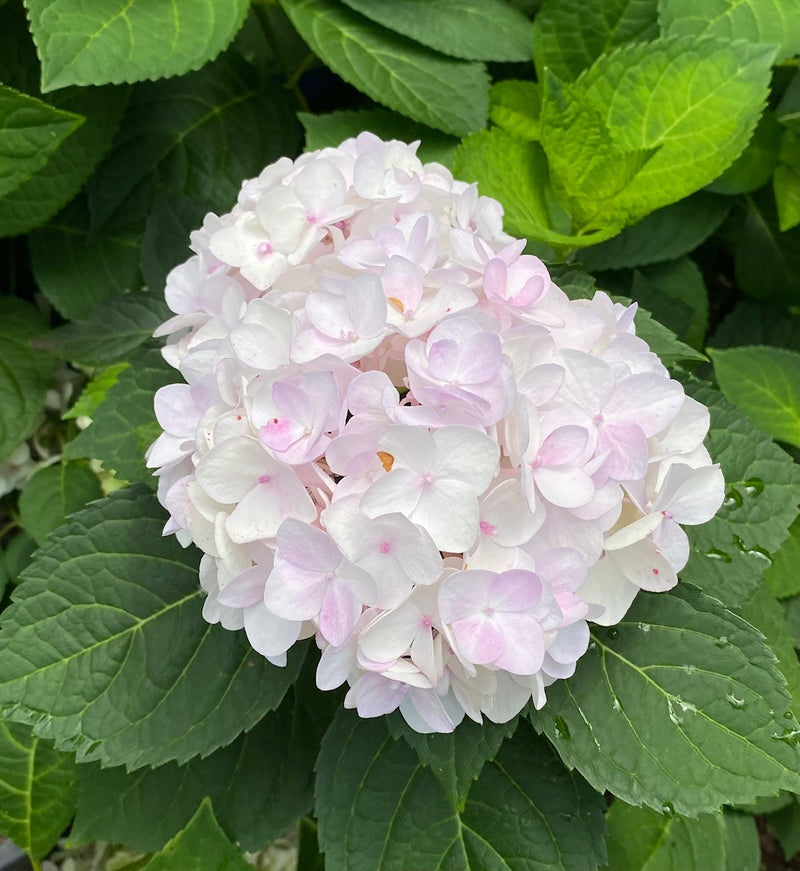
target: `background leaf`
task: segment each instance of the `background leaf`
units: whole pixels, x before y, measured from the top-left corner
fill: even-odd
[[[384,109],[376,108],[334,112],[322,115],[312,115],[308,113],[297,113],[306,133],[306,150],[313,150],[329,147],[336,147],[344,140],[355,136],[364,131],[369,131],[383,139],[396,139],[406,142],[421,140],[417,154],[423,162],[438,162],[451,167],[458,139],[422,124],[417,124],[402,116]]]
[[[283,154],[292,152],[299,141],[299,131],[286,91],[230,52],[197,72],[172,81],[143,84],[135,88],[123,124],[107,158],[98,168],[88,188],[93,230],[98,231],[108,225],[118,227],[145,221],[158,188],[213,202],[222,212],[231,209],[244,179],[258,174],[264,166]]]
[[[536,141],[540,138],[539,119],[541,108],[541,96],[538,82],[509,79],[495,83],[490,90],[489,99],[489,115],[492,122],[517,138],[529,141]]]
[[[558,77],[566,81],[574,80],[599,57],[631,42],[644,42],[658,37],[657,0],[546,0],[534,21],[534,59],[541,80],[545,66],[549,67]]]
[[[604,859],[602,800],[574,775],[569,774],[525,722],[520,723],[514,737],[503,744],[496,758],[485,765],[460,813],[449,803],[439,782],[404,740],[392,740],[382,720],[363,720],[341,710],[324,738],[317,765],[316,812],[327,871],[373,871],[377,868],[400,867],[428,868],[443,867],[457,871],[473,871],[493,867],[522,871],[530,867],[580,871],[595,869]]]
[[[36,471],[26,483],[20,494],[19,502],[20,522],[25,531],[41,546],[45,544],[50,533],[63,523],[66,517],[84,507],[88,501],[101,498],[103,494],[97,475],[84,463],[79,461],[55,464]]]
[[[198,553],[160,535],[165,515],[153,496],[143,488],[130,488],[94,504],[73,516],[36,555],[15,595],[15,602],[3,612],[0,636],[0,708],[9,719],[30,724],[38,736],[53,739],[59,749],[75,750],[80,760],[101,760],[104,764],[136,767],[190,759],[228,744],[278,705],[296,675],[304,651],[295,651],[284,670],[270,665],[253,651],[242,635],[207,624],[200,615],[202,597],[197,578]]]
[[[40,859],[49,852],[68,824],[74,811],[76,796],[76,775],[73,754],[60,752],[34,735],[28,726],[0,720],[0,835],[10,838],[34,860]]]
[[[442,53],[469,60],[528,61],[531,57],[532,28],[530,21],[515,8],[503,0],[439,0],[435,4],[424,0],[395,0],[388,4],[380,0],[343,0],[348,7],[381,25]]]
[[[16,188],[41,168],[66,137],[76,130],[84,120],[81,116],[65,112],[6,86],[0,84],[0,196]]]
[[[658,16],[662,31],[667,36],[720,36],[732,39],[746,39],[756,43],[771,43],[779,47],[778,62],[800,51],[800,8],[791,0],[710,0],[658,0]]]
[[[723,803],[740,803],[799,787],[797,725],[790,712],[791,702],[771,652],[757,631],[709,597],[682,584],[665,594],[639,594],[621,623],[608,629],[595,627],[591,647],[578,664],[575,675],[548,688],[547,706],[531,713],[533,724],[552,740],[566,766],[577,768],[598,791],[608,789],[628,803],[690,816],[717,811]]]
[[[33,337],[40,334],[45,328],[40,316],[32,306],[16,298],[0,297],[0,406],[3,410],[0,420],[0,462],[6,459],[23,439],[30,434],[43,407],[52,369],[52,358],[33,349],[30,342]]]
[[[133,364],[121,373],[115,383],[109,388],[105,399],[95,412],[91,425],[80,433],[66,448],[65,455],[68,459],[92,458],[101,460],[106,469],[114,470],[122,480],[142,482],[154,490],[157,482],[150,469],[145,466],[144,458],[146,450],[160,433],[153,406],[153,397],[156,390],[176,380],[175,370],[168,366],[157,349],[149,349],[131,359]]]
[[[688,253],[704,242],[722,223],[728,213],[730,206],[723,198],[699,192],[692,196],[655,211],[633,226],[626,228],[618,235],[604,243],[588,248],[581,252],[580,261],[585,268],[591,271],[636,267],[674,260]]]
[[[32,266],[37,285],[62,316],[68,319],[80,319],[88,316],[105,300],[131,290],[139,290],[142,282],[139,267],[139,234],[130,230],[117,233],[92,233],[89,228],[89,212],[84,198],[77,198],[45,226],[33,232],[29,238]]]
[[[726,349],[708,349],[714,365],[715,375],[722,391],[728,400],[747,415],[754,424],[773,438],[800,448],[800,353],[764,345]]]
[[[328,0],[281,0],[281,4],[295,27],[310,47],[333,71],[374,100],[429,126],[460,136],[482,127],[486,119],[488,96],[488,78],[482,65],[444,57],[376,25],[364,18]]]
[[[252,867],[244,858],[236,847],[226,838],[215,818],[210,798],[205,798],[197,811],[185,828],[143,867],[142,871],[174,871],[179,868],[190,868],[194,871],[249,871]]]
[[[177,75],[196,69],[219,54],[229,43],[242,24],[248,7],[247,0],[182,0],[168,5],[157,0],[94,0],[89,6],[79,0],[25,0],[32,32],[42,63],[42,89],[48,91],[71,85],[93,85],[127,82]]]

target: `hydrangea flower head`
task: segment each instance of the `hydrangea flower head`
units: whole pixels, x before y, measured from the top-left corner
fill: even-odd
[[[175,316],[157,331],[168,338],[163,354],[185,381],[159,390],[155,408],[164,432],[150,448],[147,461],[159,477],[159,498],[171,515],[165,531],[201,548],[205,619],[246,633],[254,649],[279,666],[297,640],[314,636],[321,652],[316,681],[323,690],[349,684],[345,703],[367,718],[397,710],[418,731],[451,731],[465,717],[505,722],[529,703],[545,705],[547,685],[570,676],[589,643],[589,619],[608,626],[621,620],[639,590],[661,591],[673,587],[689,553],[682,525],[710,520],[723,500],[723,479],[702,444],[709,425],[707,410],[688,397],[634,330],[634,311],[598,292],[592,300],[571,301],[551,280],[545,265],[502,229],[502,207],[437,164],[421,164],[412,146],[364,133],[340,146],[280,160],[244,184],[234,209],[221,217],[210,215],[191,238],[193,256],[169,274],[165,296]]]

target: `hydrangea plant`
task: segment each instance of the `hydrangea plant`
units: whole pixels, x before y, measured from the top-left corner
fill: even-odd
[[[800,420],[797,294],[800,10],[790,0],[612,0],[291,0],[94,1],[7,0],[0,7],[0,233],[7,278],[0,297],[0,829],[39,862],[59,837],[124,844],[133,869],[247,869],[248,854],[293,831],[300,870],[455,869],[755,870],[798,851],[798,506]]]

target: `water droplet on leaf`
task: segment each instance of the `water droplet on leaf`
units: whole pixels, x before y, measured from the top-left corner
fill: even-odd
[[[570,731],[564,719],[560,716],[556,716],[554,720],[555,737],[570,741]]]

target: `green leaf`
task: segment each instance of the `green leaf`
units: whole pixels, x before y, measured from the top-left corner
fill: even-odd
[[[785,599],[800,593],[800,519],[796,519],[789,529],[787,538],[776,552],[771,555],[772,563],[764,574],[764,583],[767,589],[778,599]]]
[[[429,768],[440,782],[450,803],[460,811],[464,810],[468,794],[473,783],[479,776],[486,762],[494,758],[504,740],[513,734],[517,726],[516,718],[507,723],[497,724],[487,721],[481,725],[466,720],[451,734],[422,734],[415,731],[398,714],[389,719],[389,731],[395,739],[404,738],[416,752],[421,763]]]
[[[549,687],[547,706],[530,714],[535,726],[550,738],[567,766],[578,770],[599,791],[608,789],[628,803],[690,816],[717,811],[723,803],[739,803],[800,786],[797,722],[787,713],[792,703],[772,654],[757,631],[711,598],[683,584],[664,594],[640,593],[622,621],[614,627],[595,629],[589,651],[582,658],[573,677]]]
[[[101,498],[103,494],[98,478],[85,462],[69,462],[56,464],[41,469],[34,473],[22,489],[19,500],[20,523],[25,530],[40,546],[45,544],[51,532],[61,525],[67,516],[81,509],[90,501]]]
[[[105,399],[109,389],[116,383],[120,374],[131,364],[127,363],[119,363],[100,370],[86,385],[75,403],[61,418],[65,420],[83,417],[93,417],[96,410]]]
[[[747,415],[754,424],[775,439],[800,447],[800,356],[797,352],[766,346],[752,346],[727,349],[707,349],[713,362],[715,375],[722,391],[728,400]]]
[[[796,227],[787,232],[780,232],[777,211],[772,192],[765,189],[747,197],[745,217],[734,243],[734,265],[737,284],[749,297],[762,301],[778,302],[794,306],[800,292],[800,231]]]
[[[89,213],[83,198],[74,201],[50,222],[30,235],[31,260],[35,279],[40,289],[65,319],[73,320],[87,317],[105,300],[131,290],[138,290],[142,284],[139,268],[139,234],[132,231],[117,233],[91,233],[89,229]]]
[[[773,186],[779,217],[779,229],[784,232],[800,224],[800,135],[790,130],[785,130],[782,136],[779,157],[779,162],[773,177]]]
[[[244,179],[257,175],[265,165],[283,155],[295,153],[299,130],[286,90],[276,82],[264,76],[231,52],[199,71],[175,80],[138,85],[134,90],[125,119],[107,158],[98,168],[88,187],[92,226],[96,232],[110,223],[117,227],[145,221],[157,189],[211,201],[219,211],[228,211],[234,203]]]
[[[370,131],[384,140],[395,139],[407,142],[421,140],[417,154],[423,162],[436,162],[451,166],[458,141],[452,136],[421,124],[417,124],[402,116],[384,109],[377,108],[338,111],[322,115],[312,115],[308,113],[297,113],[306,133],[306,150],[314,150],[329,147],[337,147],[342,141],[356,136],[363,131]]]
[[[768,109],[762,115],[747,147],[723,174],[707,186],[707,190],[716,193],[730,195],[751,192],[761,187],[769,181],[773,174],[778,160],[782,129],[776,118],[775,113]]]
[[[541,80],[546,66],[565,82],[574,80],[599,57],[629,43],[648,41],[658,36],[657,0],[546,0],[534,21],[534,59]]]
[[[247,850],[257,851],[289,830],[298,817],[312,810],[314,777],[313,768],[320,740],[332,716],[331,705],[341,703],[337,695],[322,695],[314,684],[313,668],[304,668],[298,683],[291,687],[280,706],[235,741],[204,758],[195,758],[181,766],[171,762],[153,769],[141,768],[128,774],[123,767],[105,768],[94,762],[79,766],[80,787],[77,813],[70,837],[72,844],[102,840],[126,844],[129,848],[145,852],[156,851],[186,824],[205,795],[219,808],[219,823],[229,837]]]
[[[143,867],[141,871],[176,871],[176,869],[192,869],[192,871],[251,871],[252,867],[244,858],[238,849],[227,838],[216,820],[210,798],[205,798],[196,812],[185,828]]]
[[[784,91],[776,109],[776,113],[779,123],[796,134],[800,136],[800,72],[796,72]]]
[[[649,311],[644,308],[639,308],[634,319],[637,335],[646,341],[651,350],[658,355],[664,365],[669,366],[685,361],[696,361],[701,362],[706,360],[705,356],[678,339],[673,331],[653,318]],[[629,300],[622,298],[614,297],[614,301],[621,301],[627,304]]]
[[[10,838],[35,861],[48,854],[68,824],[74,811],[76,778],[73,755],[56,750],[35,736],[29,727],[0,720],[0,835]]]
[[[393,740],[382,720],[364,720],[342,710],[324,737],[317,765],[316,812],[327,871],[370,871],[387,868],[447,868],[456,871],[502,868],[518,871],[535,868],[588,871],[604,860],[602,800],[574,775],[570,775],[524,721],[520,723],[514,738],[504,743],[495,759],[486,763],[477,782],[471,788],[464,809],[459,812],[448,802],[440,783],[404,740]]]
[[[95,166],[109,148],[124,113],[129,91],[127,87],[105,87],[84,89],[72,88],[48,95],[48,102],[59,110],[86,117],[86,121],[66,139],[43,167],[29,179],[0,201],[0,236],[11,236],[25,232],[44,223],[61,209],[84,185]],[[0,80],[32,94],[37,87],[39,67],[21,4],[13,3],[0,9]]]
[[[579,259],[585,268],[592,271],[638,267],[676,259],[692,251],[706,240],[722,223],[729,211],[730,205],[724,198],[701,192],[653,212],[637,224],[624,230],[617,236],[601,244],[582,251]]]
[[[84,119],[79,115],[63,111],[4,85],[0,85],[0,197],[16,188],[44,166],[50,157],[63,141],[80,126]]]
[[[165,4],[159,0],[95,0],[88,6],[80,0],[25,0],[32,32],[42,64],[42,90],[49,91],[71,85],[93,85],[128,82],[179,75],[198,68],[218,55],[230,42],[243,23],[248,7],[248,0],[182,0],[178,3]]]
[[[704,346],[708,317],[708,299],[702,275],[694,262],[685,256],[677,260],[643,268],[634,272],[631,296],[649,310],[655,319],[672,330],[683,341],[695,349],[700,349]]]
[[[113,469],[122,480],[143,482],[155,490],[156,483],[151,470],[146,468],[144,461],[145,452],[161,431],[157,423],[153,406],[153,398],[157,389],[176,380],[176,372],[166,364],[157,349],[148,349],[134,359],[131,366],[121,373],[116,383],[110,388],[104,401],[97,409],[90,426],[81,432],[66,448],[65,456],[71,459],[84,457],[100,459],[107,469]]]
[[[614,234],[615,229],[583,235],[568,235],[554,229],[554,211],[548,199],[549,185],[547,163],[542,149],[536,142],[522,142],[499,128],[470,135],[457,149],[454,166],[456,176],[470,182],[477,181],[480,193],[499,200],[503,206],[505,229],[510,233],[553,245],[569,248],[594,244]]]
[[[541,108],[541,96],[538,83],[530,81],[512,80],[499,81],[491,87],[489,98],[489,116],[492,122],[517,138],[528,141],[535,141],[539,139],[539,119]]]
[[[609,863],[608,868],[616,871],[726,871],[729,862],[740,871],[759,871],[759,846],[757,830],[753,821],[744,816],[732,814],[703,815],[695,819],[683,818],[670,813],[661,814],[647,808],[633,807],[621,801],[615,801],[607,813]],[[755,866],[751,861],[755,856]]]
[[[773,48],[710,38],[699,42],[687,37],[624,46],[610,55],[602,55],[574,84],[563,84],[551,74],[546,81],[541,118],[541,138],[558,191],[580,225],[603,226],[615,223],[633,223],[652,211],[683,198],[712,181],[746,148],[768,94]]]
[[[768,821],[781,847],[784,857],[788,863],[800,853],[800,803],[795,801],[778,811],[769,815]]]
[[[658,17],[664,36],[692,36],[698,38],[709,36],[718,36],[732,40],[745,39],[757,44],[771,43],[779,47],[777,61],[782,60],[800,52],[800,9],[793,0],[658,0]]]
[[[0,462],[6,459],[12,452],[31,432],[44,405],[52,368],[52,358],[33,349],[30,343],[32,338],[46,329],[36,310],[28,304],[12,297],[0,297],[0,409]]]
[[[800,317],[787,311],[784,307],[774,304],[763,303],[759,304],[746,300],[738,303],[717,328],[711,339],[711,344],[716,348],[721,348],[746,345],[769,345],[793,349],[797,347],[797,337],[800,332]]]
[[[129,357],[131,353],[151,338],[155,329],[165,321],[169,312],[163,297],[155,293],[136,292],[111,298],[99,305],[84,319],[75,321],[57,328],[38,341],[38,346],[46,349],[69,361],[89,366],[104,366]]]
[[[393,0],[392,4],[379,0],[343,0],[347,6],[382,26],[445,54],[469,60],[508,61],[528,61],[531,57],[532,26],[529,20],[519,11],[503,0],[437,0],[436,4],[425,0]]]
[[[488,78],[483,65],[447,58],[382,28],[329,0],[281,0],[281,4],[295,27],[314,52],[339,76],[374,100],[419,122],[461,137],[483,126],[486,120],[488,96]]]
[[[0,638],[0,711],[11,720],[31,724],[39,737],[54,739],[57,747],[76,751],[79,760],[98,760],[107,765],[124,765],[133,768],[203,755],[228,744],[277,706],[297,674],[304,650],[292,655],[286,669],[275,668],[254,652],[241,633],[228,632],[203,621],[197,571],[199,553],[195,548],[183,549],[172,536],[161,536],[165,513],[145,487],[124,489],[74,515],[35,556],[15,594],[15,601],[2,615]]]
[[[190,235],[193,230],[202,225],[205,214],[214,209],[214,205],[207,199],[198,199],[181,194],[159,190],[156,194],[147,221],[141,247],[141,266],[147,287],[154,293],[161,294],[166,282],[166,276],[173,267],[193,256],[189,247]]]
[[[723,818],[725,824],[727,861],[724,871],[759,871],[761,864],[761,849],[758,832],[754,819],[739,813],[726,811]]]
[[[749,597],[738,606],[737,613],[760,631],[778,660],[778,667],[783,674],[792,697],[792,712],[796,720],[800,715],[800,664],[794,650],[792,638],[784,619],[783,609],[765,586],[759,585]]]
[[[2,551],[2,561],[10,583],[16,585],[22,572],[30,563],[36,548],[36,542],[23,531],[19,531],[8,543]]]
[[[796,495],[800,480],[800,467],[770,439],[751,424],[721,394],[706,383],[691,381],[685,385],[687,394],[708,407],[711,415],[711,423],[706,445],[714,460],[720,464],[726,483],[726,498],[721,509],[713,519],[704,524],[686,528],[691,547],[690,560],[681,575],[733,608],[751,593],[770,563],[768,554],[777,550],[785,539],[790,525],[797,515]]]

